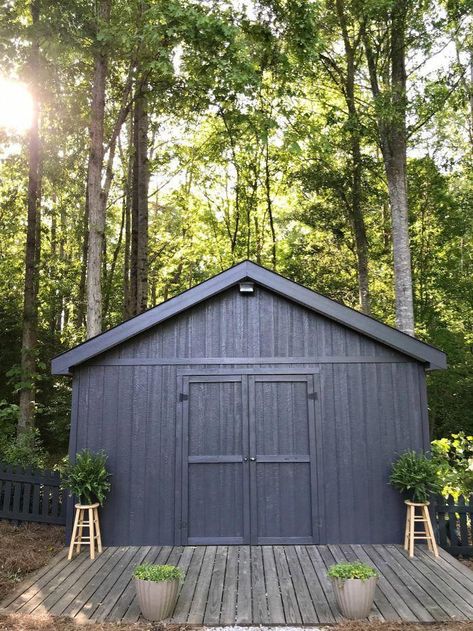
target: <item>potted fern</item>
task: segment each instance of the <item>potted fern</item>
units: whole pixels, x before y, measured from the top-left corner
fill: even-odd
[[[110,474],[106,468],[107,455],[102,451],[94,453],[87,449],[84,449],[76,454],[74,463],[67,457],[62,463],[59,469],[61,476],[61,487],[68,490],[71,496],[75,496],[79,503],[86,506],[96,504],[103,505],[107,494],[110,489]]]
[[[366,618],[372,609],[376,587],[378,579],[378,573],[374,568],[361,562],[356,562],[350,563],[339,563],[330,567],[327,573],[331,580],[338,606],[343,616],[350,619],[357,619]]]
[[[135,568],[133,574],[138,602],[143,616],[150,621],[159,621],[168,618],[172,615],[176,602],[180,583],[184,577],[183,571],[175,566],[167,565],[142,564]]]
[[[420,504],[428,505],[431,495],[441,491],[441,485],[437,474],[438,464],[424,453],[418,453],[412,450],[404,452],[393,465],[390,478],[390,484],[399,490],[405,498],[406,502],[414,502]]]
[[[107,455],[102,451],[95,454],[87,449],[77,453],[74,463],[67,457],[59,468],[61,475],[61,488],[68,490],[71,496],[75,496],[78,501],[75,505],[75,512],[74,523],[69,547],[68,560],[72,559],[74,551],[80,552],[82,545],[89,545],[91,559],[95,559],[96,550],[102,553],[102,542],[98,509],[103,503],[110,488],[110,475],[106,468]],[[87,532],[87,536],[83,536],[84,528]]]
[[[433,528],[428,508],[431,495],[441,491],[441,485],[438,473],[438,463],[431,459],[426,454],[413,451],[405,451],[393,465],[389,482],[404,495],[407,510],[404,540],[404,548],[412,559],[414,553],[416,540],[425,540],[430,551],[437,557],[438,551]]]

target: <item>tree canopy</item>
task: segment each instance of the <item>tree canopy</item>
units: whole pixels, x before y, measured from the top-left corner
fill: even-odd
[[[36,107],[28,131],[21,129],[21,110],[11,124],[0,126],[0,431],[6,439],[36,426],[49,452],[62,456],[68,439],[69,381],[50,377],[50,357],[94,334],[205,279],[247,257],[332,298],[409,332],[447,351],[450,369],[429,376],[431,437],[473,430],[473,9],[471,0],[434,1],[402,0],[113,0],[81,1],[24,0],[4,3],[0,11],[0,59],[6,87],[2,99],[7,104],[9,90],[18,80],[25,83]]]

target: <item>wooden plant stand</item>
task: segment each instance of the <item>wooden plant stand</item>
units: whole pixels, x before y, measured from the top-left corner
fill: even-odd
[[[75,504],[75,516],[73,529],[69,548],[68,559],[72,559],[75,545],[76,553],[79,553],[82,545],[89,545],[90,551],[90,559],[95,560],[95,548],[97,547],[98,554],[102,552],[102,547],[100,527],[98,512],[99,503],[95,503],[90,505]],[[88,529],[88,535],[84,536],[83,531],[84,527]]]
[[[409,552],[409,557],[414,557],[414,542],[419,539],[426,540],[429,549],[437,558],[439,554],[428,509],[429,503],[416,503],[405,499],[405,503],[407,507],[405,536],[404,543],[404,549]],[[415,530],[416,523],[423,523],[423,530]],[[421,509],[418,514],[417,509]]]

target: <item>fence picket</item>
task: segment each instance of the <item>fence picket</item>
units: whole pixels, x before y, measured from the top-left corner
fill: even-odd
[[[65,496],[60,487],[60,478],[57,472],[45,470],[34,470],[30,467],[24,468],[14,467],[0,463],[0,519],[19,521],[34,521],[55,524],[65,524]]]
[[[439,545],[451,554],[473,557],[473,494],[468,500],[463,496],[459,496],[457,503],[451,495],[446,499],[442,497],[438,497],[435,505],[435,511],[438,535]]]

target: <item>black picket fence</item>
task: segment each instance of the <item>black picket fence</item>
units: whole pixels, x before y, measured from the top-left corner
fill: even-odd
[[[456,502],[451,495],[447,498],[439,497],[435,504],[435,514],[438,532],[438,542],[440,546],[453,555],[461,555],[467,557],[473,557],[473,495],[468,499],[461,495]]]
[[[66,506],[65,495],[60,486],[60,478],[57,472],[45,470],[34,470],[30,467],[26,468],[8,465],[0,463],[0,519],[9,520],[17,522],[25,521],[64,525],[66,521]]]

